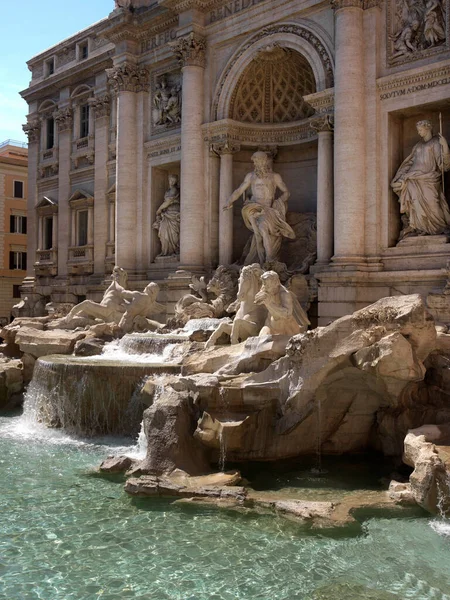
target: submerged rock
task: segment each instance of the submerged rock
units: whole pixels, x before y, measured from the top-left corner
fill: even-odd
[[[144,429],[147,439],[147,455],[140,467],[142,471],[151,474],[158,475],[180,469],[191,475],[206,474],[210,469],[205,448],[193,437],[199,413],[192,394],[186,391],[175,391],[171,386],[165,386],[157,401],[144,412]]]
[[[124,473],[133,468],[137,461],[127,456],[109,456],[100,464],[99,468],[100,472],[105,473]]]

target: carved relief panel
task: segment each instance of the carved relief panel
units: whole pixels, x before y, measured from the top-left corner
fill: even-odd
[[[449,0],[388,0],[387,7],[387,25],[388,29],[387,42],[387,58],[388,66],[394,66],[428,57],[449,50],[449,21],[448,16],[450,4]]]
[[[177,72],[155,73],[152,78],[151,110],[152,116],[152,130],[154,134],[160,133],[170,129],[179,128],[181,120],[181,72]]]

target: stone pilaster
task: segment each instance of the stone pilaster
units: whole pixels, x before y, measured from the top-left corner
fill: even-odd
[[[362,0],[334,0],[332,3],[335,10],[335,115],[334,174],[334,221],[335,241],[333,263],[337,266],[347,269],[357,269],[365,266],[364,252],[365,236],[364,218],[365,210],[365,196],[366,140],[365,117],[363,4]]]
[[[202,268],[204,264],[203,232],[205,215],[204,154],[204,145],[202,131],[204,93],[205,39],[193,33],[178,39],[171,45],[182,67],[182,104],[183,110],[181,126],[181,173],[180,190],[181,212],[180,235],[180,261],[183,268],[189,270]]]
[[[36,252],[38,241],[36,238],[37,234],[37,221],[38,217],[36,213],[37,195],[37,179],[39,156],[40,122],[36,119],[29,122],[22,127],[28,138],[28,181],[27,214],[28,223],[27,232],[27,278],[34,278],[34,264],[36,261]]]
[[[225,211],[223,209],[228,203],[229,198],[233,192],[233,154],[240,150],[240,145],[228,141],[222,144],[218,144],[214,146],[217,153],[220,157],[219,210],[219,264],[228,265],[233,263],[233,208]]]
[[[58,277],[65,278],[68,274],[68,267],[67,263],[68,259],[70,221],[70,209],[68,201],[70,196],[71,145],[72,143],[73,113],[71,107],[65,107],[57,111],[54,116],[58,129],[59,140],[58,144],[59,150],[58,195],[58,224],[59,228],[58,233]]]
[[[106,245],[108,241],[109,200],[107,195],[108,183],[107,175],[108,143],[110,108],[110,98],[109,93],[94,99],[92,106],[95,119],[95,151],[94,174],[94,211],[93,220],[95,241],[94,244],[94,275],[103,276],[105,272]]]
[[[116,233],[115,237],[116,245],[116,264],[127,270],[132,272],[136,270],[136,241],[137,217],[136,208],[137,186],[137,168],[136,161],[137,139],[137,93],[144,90],[148,89],[149,81],[148,70],[128,63],[124,63],[111,69],[107,69],[109,84],[117,95],[117,129],[116,204]]]
[[[334,217],[333,194],[333,122],[331,116],[327,115],[323,117],[315,119],[311,122],[311,126],[317,131],[318,137],[317,191],[317,265],[327,265],[331,259],[333,252],[334,240],[333,221]]]

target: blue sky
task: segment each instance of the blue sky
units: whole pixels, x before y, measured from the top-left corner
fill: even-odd
[[[22,124],[26,122],[27,106],[18,93],[27,87],[31,78],[31,74],[25,62],[33,56],[108,15],[114,9],[114,0],[0,0],[0,49],[0,143],[9,138],[21,141],[27,141],[22,129]]]

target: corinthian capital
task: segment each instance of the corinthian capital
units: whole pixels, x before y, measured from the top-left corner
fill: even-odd
[[[92,107],[94,111],[95,117],[96,118],[106,117],[110,115],[110,109],[111,99],[109,94],[106,94],[100,97],[96,97],[92,102]]]
[[[35,119],[30,121],[22,126],[23,131],[24,131],[28,138],[29,143],[34,143],[39,141],[41,126],[39,119]]]
[[[178,38],[170,44],[176,56],[181,67],[188,66],[199,66],[204,68],[206,60],[205,54],[206,46],[206,40],[204,37],[200,36],[193,32],[192,31],[189,35]]]
[[[149,73],[146,68],[124,63],[124,64],[110,69],[106,69],[109,83],[112,88],[115,92],[128,91],[135,92],[148,91],[149,85]]]
[[[71,108],[67,107],[68,108],[59,109],[54,115],[54,119],[57,124],[59,132],[71,130],[73,123],[73,112]]]
[[[211,145],[211,151],[215,153],[216,155],[233,154],[240,151],[240,144],[229,140],[224,140],[223,142],[215,143]]]
[[[330,0],[330,2],[335,11],[346,8],[359,8],[363,9],[364,7],[364,0]]]
[[[329,131],[332,132],[334,127],[334,119],[332,115],[327,114],[320,117],[312,119],[310,123],[311,128],[318,132],[325,132]]]

